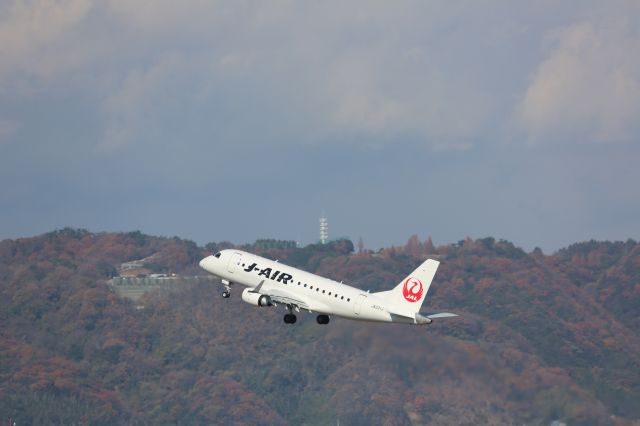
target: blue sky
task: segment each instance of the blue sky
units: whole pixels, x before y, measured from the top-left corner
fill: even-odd
[[[538,245],[548,252],[581,240],[640,238],[640,4],[635,1],[506,1],[292,2],[81,0],[8,0],[0,8],[0,239],[28,236],[71,225],[97,231],[141,230],[148,233],[189,238],[199,242],[229,240],[240,243],[272,237],[308,243],[317,240],[318,218],[323,212],[330,218],[330,236],[362,237],[368,249],[404,243],[411,234],[433,237],[435,244],[488,236],[507,239],[529,250]]]

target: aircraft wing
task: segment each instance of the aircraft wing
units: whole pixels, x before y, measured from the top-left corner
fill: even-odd
[[[263,281],[252,290],[261,294],[268,295],[273,304],[287,304],[297,306],[298,308],[310,311],[321,312],[325,311],[325,306],[301,296],[295,292],[268,284]]]
[[[271,298],[272,303],[276,304],[289,304],[294,305],[302,309],[311,310],[309,303],[301,298],[294,296],[282,294],[282,292],[277,292],[281,294],[276,294],[273,292],[264,292],[263,290],[262,294],[266,294]]]

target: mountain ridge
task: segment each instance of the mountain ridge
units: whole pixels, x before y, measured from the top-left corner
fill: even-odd
[[[528,254],[507,241],[485,238],[436,247],[413,236],[404,247],[392,247],[373,252],[353,253],[353,244],[345,240],[300,248],[275,244],[244,245],[244,249],[376,292],[392,286],[425,257],[436,256],[443,262],[425,303],[427,309],[445,309],[462,314],[460,319],[437,322],[427,327],[395,327],[336,319],[327,327],[320,327],[306,314],[294,328],[283,325],[280,310],[254,308],[240,302],[236,295],[227,301],[220,299],[217,286],[183,282],[170,291],[153,291],[140,299],[144,309],[117,297],[105,282],[121,263],[156,255],[159,270],[188,274],[198,271],[197,261],[211,250],[234,246],[230,243],[212,243],[203,249],[191,241],[133,233],[93,233],[83,230],[65,229],[35,237],[0,241],[0,321],[0,416],[15,418],[19,424],[189,423],[328,424],[339,420],[346,424],[489,424],[522,423],[545,424],[557,419],[572,424],[631,424],[640,418],[640,337],[637,326],[640,307],[640,246],[634,241],[577,243],[547,256],[536,250]]]

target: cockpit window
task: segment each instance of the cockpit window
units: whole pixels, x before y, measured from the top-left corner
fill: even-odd
[[[215,254],[214,257],[219,258],[220,258],[221,254],[221,252],[219,252]]]

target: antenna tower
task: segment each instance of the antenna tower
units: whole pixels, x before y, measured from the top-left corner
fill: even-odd
[[[328,220],[326,217],[322,217],[319,219],[320,225],[320,240],[321,244],[326,244],[328,240]]]

